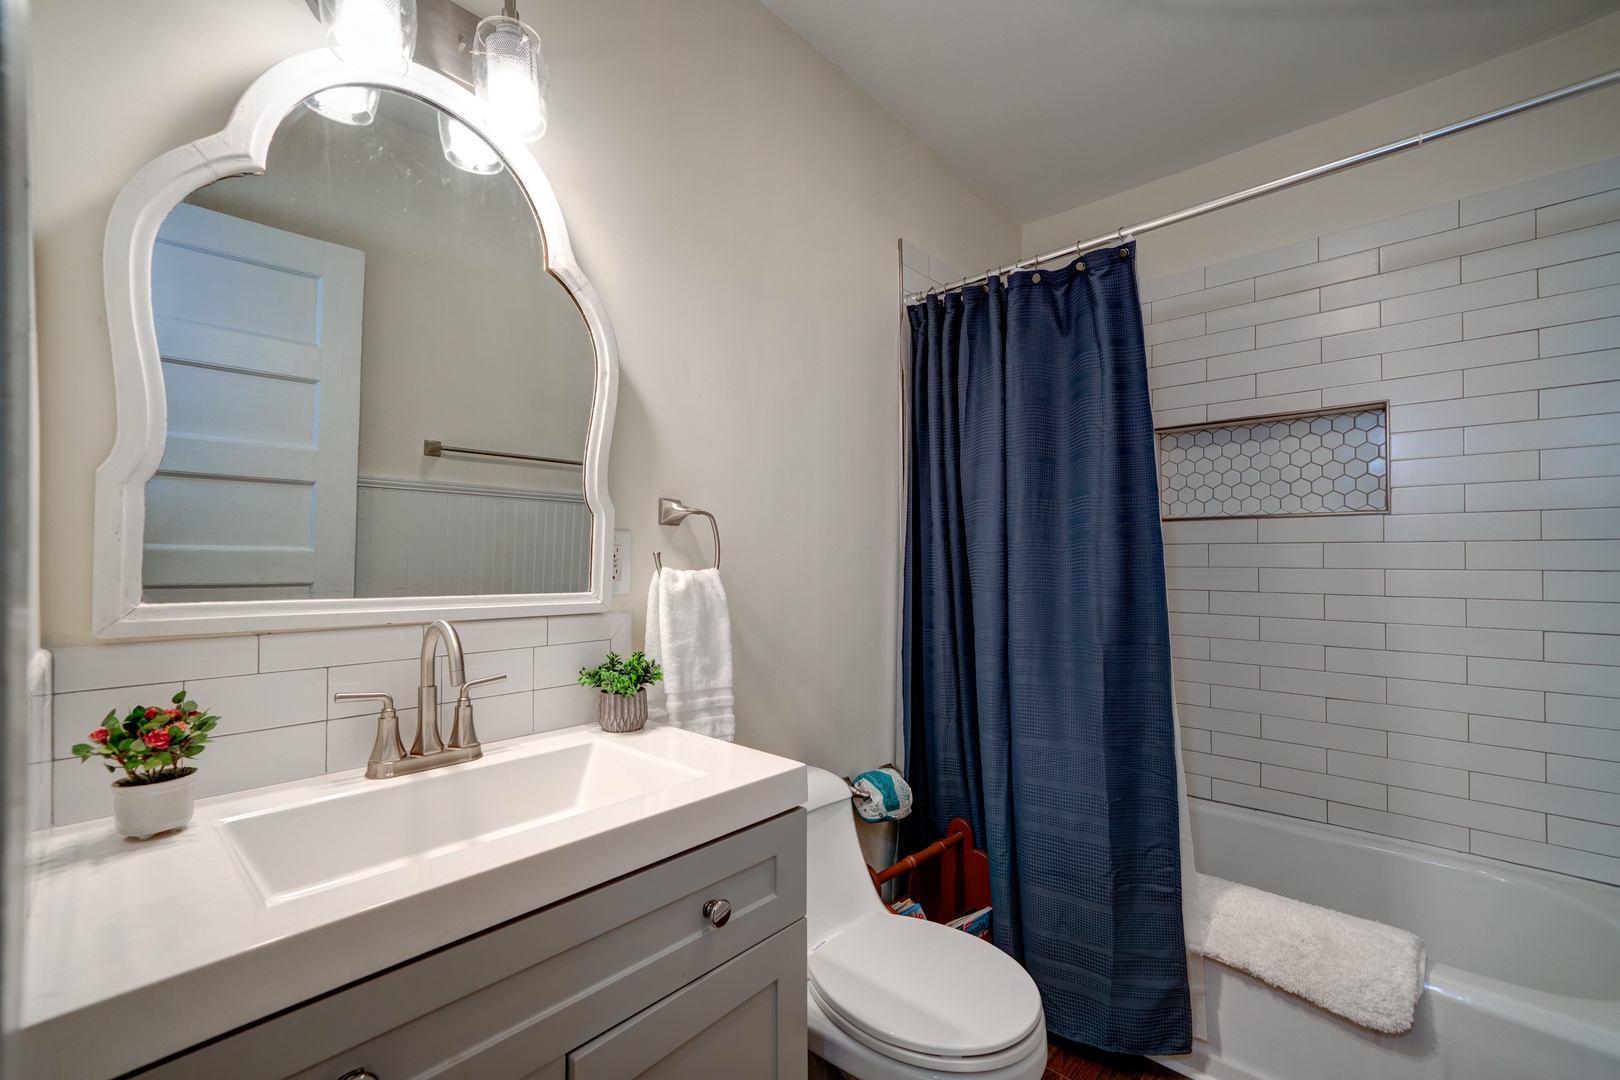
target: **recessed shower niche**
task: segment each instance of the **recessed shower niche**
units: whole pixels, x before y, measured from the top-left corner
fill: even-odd
[[[1158,431],[1161,515],[1164,520],[1388,512],[1387,405],[1380,403],[1327,411],[1164,429]]]

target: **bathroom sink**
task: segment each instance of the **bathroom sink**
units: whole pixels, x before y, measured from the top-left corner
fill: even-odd
[[[550,824],[665,789],[703,775],[700,771],[598,738],[539,752],[492,758],[404,778],[359,782],[353,787],[307,802],[221,819],[220,830],[268,905],[274,905],[510,835],[544,828]]]

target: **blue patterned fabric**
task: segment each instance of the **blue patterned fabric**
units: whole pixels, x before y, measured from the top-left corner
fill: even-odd
[[[1049,1031],[1079,1042],[1117,1052],[1169,1054],[1190,1052],[1190,1014],[1182,918],[1170,655],[1154,446],[1133,248],[1089,252],[1078,266],[1021,274],[912,306],[910,483],[907,534],[903,690],[908,769],[919,811],[901,825],[909,850],[943,834],[953,816],[967,819],[991,859],[996,944],[1024,964],[1041,990]]]

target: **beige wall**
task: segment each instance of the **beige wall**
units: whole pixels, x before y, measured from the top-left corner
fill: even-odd
[[[953,265],[983,266],[1012,257],[1019,230],[856,89],[839,71],[753,0],[693,0],[673,5],[610,0],[592,4],[530,3],[524,14],[541,27],[553,73],[552,130],[534,151],[557,190],[579,259],[609,307],[620,344],[623,376],[609,482],[621,527],[634,530],[636,559],[630,601],[639,627],[654,549],[679,566],[709,557],[703,528],[660,529],[655,499],[668,494],[716,512],[726,540],[725,572],[733,606],[740,741],[847,771],[887,760],[893,750],[900,482],[896,240],[903,235]],[[47,645],[89,642],[92,479],[111,442],[113,403],[100,279],[101,233],[118,187],[153,156],[219,129],[240,92],[278,58],[322,44],[320,29],[298,0],[150,0],[136,5],[54,0],[35,13],[36,159],[43,428],[43,617]]]
[[[1620,87],[1611,87],[1242,205],[1143,235],[1139,244],[1141,278],[1149,280],[1557,172],[1620,154]],[[1620,13],[1566,34],[1201,166],[1024,226],[1023,254],[1028,257],[1426,131],[1612,70],[1620,60]]]

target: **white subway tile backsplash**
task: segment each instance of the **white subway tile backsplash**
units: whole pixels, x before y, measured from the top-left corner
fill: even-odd
[[[1536,232],[1536,214],[1527,210],[1521,213],[1489,220],[1385,246],[1380,249],[1380,267],[1385,277],[1405,267],[1413,267],[1438,261],[1455,262],[1456,257],[1496,248],[1535,238]]]
[[[1461,393],[1463,373],[1452,371],[1404,378],[1384,379],[1378,382],[1349,384],[1344,386],[1323,388],[1323,404],[1328,407],[1363,402],[1384,400],[1393,405],[1404,405],[1456,397]]]
[[[1576,787],[1620,793],[1620,762],[1595,760],[1587,758],[1550,754],[1546,756],[1547,768],[1546,781],[1568,787]]]
[[[1379,325],[1379,305],[1372,303],[1260,324],[1255,329],[1255,344],[1258,349],[1311,338],[1327,338],[1331,335],[1345,335],[1367,331]],[[1328,355],[1324,341],[1324,359],[1339,359],[1344,357]]]
[[[1620,828],[1613,824],[1606,824],[1549,815],[1548,821],[1548,844],[1599,854],[1620,860]]]
[[[1345,776],[1315,773],[1267,764],[1261,764],[1261,784],[1267,789],[1292,792],[1300,795],[1381,810],[1386,809],[1388,788],[1382,783],[1373,783]]]
[[[1173,321],[1189,316],[1246,304],[1254,299],[1254,282],[1250,279],[1244,279],[1216,287],[1178,295],[1152,302],[1149,321],[1156,323]],[[1209,325],[1209,331],[1230,328],[1233,323],[1220,327]]]
[[[1321,303],[1322,310],[1330,310],[1458,285],[1461,281],[1460,260],[1455,258],[1362,278],[1327,287],[1322,290]]]
[[[1545,450],[1540,452],[1541,476],[1547,479],[1561,479],[1595,477],[1611,477],[1620,475],[1620,444],[1614,445]]]
[[[1385,523],[1386,538],[1393,542],[1490,540],[1532,540],[1541,537],[1542,515],[1532,511],[1498,513],[1446,514],[1409,514],[1392,516]]]
[[[1384,623],[1407,623],[1461,626],[1467,624],[1466,600],[1460,598],[1381,596],[1328,595],[1325,599],[1326,618],[1330,619]]]
[[[1208,420],[1214,422],[1284,413],[1314,411],[1322,407],[1323,401],[1320,391],[1307,391],[1288,394],[1248,398],[1243,400],[1213,403],[1207,406]]]
[[[1620,441],[1620,415],[1574,416],[1506,423],[1492,423],[1466,429],[1464,442],[1467,453],[1479,455],[1528,450],[1608,445]]]
[[[1472,541],[1467,543],[1467,566],[1472,569],[1533,569],[1563,571],[1604,570],[1620,569],[1620,540],[1572,540],[1568,541]]]
[[[1185,769],[1192,774],[1256,785],[1260,783],[1260,767],[1257,763],[1190,751],[1185,751],[1183,755]]]
[[[613,613],[598,615],[468,621],[457,624],[458,634],[466,653],[518,649],[527,649],[546,645],[551,627],[568,619],[600,620]]]
[[[1321,747],[1234,735],[1218,732],[1212,735],[1213,752],[1227,757],[1240,758],[1254,762],[1272,764],[1305,771],[1326,772],[1329,751]]]
[[[1198,291],[1204,289],[1204,269],[1199,267],[1194,269],[1143,283],[1139,287],[1139,299],[1146,304],[1168,297]]]
[[[1547,695],[1547,719],[1549,723],[1620,729],[1620,709],[1613,695],[1599,697],[1553,692]]]
[[[537,690],[533,696],[533,709],[534,729],[537,733],[563,727],[592,722],[597,718],[599,692],[587,687],[575,685],[571,686],[560,686]]]
[[[605,612],[551,617],[547,621],[549,626],[547,643],[554,645],[569,644],[587,641],[611,640],[628,631],[630,626],[630,613],[623,611]]]
[[[1463,340],[1463,321],[1461,316],[1453,314],[1420,321],[1341,334],[1322,339],[1323,360],[1336,360],[1413,349]],[[1359,311],[1363,308],[1351,308],[1343,310]],[[1366,305],[1375,309],[1378,305]]]
[[[1331,725],[1373,729],[1393,740],[1397,733],[1444,740],[1466,740],[1468,736],[1468,719],[1467,714],[1399,705],[1335,700],[1328,703],[1327,716]],[[1378,754],[1390,753],[1381,741]]]
[[[1166,387],[1152,392],[1152,400],[1155,411],[1236,399],[1252,399],[1255,392],[1255,376],[1244,376],[1235,378],[1202,382],[1186,385]]]
[[[1600,224],[1620,219],[1620,186],[1606,191],[1540,208],[1536,212],[1536,226],[1538,235],[1551,235]]]
[[[1591,259],[1545,267],[1537,271],[1539,295],[1546,296],[1582,290],[1620,283],[1620,252]]]
[[[1206,332],[1206,320],[1203,312],[1178,319],[1149,323],[1144,327],[1145,344],[1149,346],[1157,346],[1167,343],[1186,339],[1202,337]]]
[[[1261,728],[1265,739],[1375,756],[1385,755],[1388,736],[1383,731],[1325,722],[1314,722],[1287,717],[1267,715],[1262,717]]]
[[[1387,757],[1361,755],[1332,750],[1328,756],[1328,773],[1370,783],[1426,791],[1437,794],[1465,798],[1469,795],[1468,773],[1463,770]]]
[[[1542,330],[1564,324],[1606,319],[1620,309],[1620,285],[1616,285],[1507,304],[1496,307],[1467,311],[1464,315],[1464,338],[1477,338],[1532,329]]]
[[[375,715],[380,703],[372,700],[340,702],[331,699],[337,693],[388,693],[398,709],[415,706],[420,679],[420,661],[413,659],[333,666],[326,670],[328,690],[326,705],[327,719],[354,716]]]
[[[1393,406],[1390,412],[1391,431],[1404,431],[1474,425],[1490,425],[1537,419],[1540,399],[1535,391]]]
[[[1612,441],[1620,442],[1620,380],[1545,389],[1540,391],[1540,415],[1544,418],[1585,416],[1605,413],[1612,414],[1607,418]]]
[[[1210,799],[1212,795],[1210,778],[1202,776],[1183,774],[1187,795],[1192,798],[1199,798]]]
[[[1207,594],[1210,611],[1215,614],[1269,616],[1290,621],[1303,620],[1321,620],[1324,616],[1324,601],[1322,596],[1313,594],[1289,594],[1249,592],[1213,592]],[[1261,630],[1261,638],[1266,637],[1263,619]]]
[[[1538,631],[1531,631],[1449,626],[1390,624],[1386,627],[1387,649],[1403,652],[1434,652],[1468,656],[1498,657],[1518,659],[1542,659],[1543,635]]]
[[[1390,466],[1390,481],[1394,487],[1425,486],[1447,483],[1476,483],[1535,479],[1539,476],[1540,456],[1532,451],[1512,453],[1476,453],[1465,456],[1428,458],[1405,461],[1395,459]]]
[[[62,648],[53,650],[55,692],[60,693],[114,686],[133,686],[258,672],[258,639],[250,636],[207,638]]]
[[[1261,639],[1266,640],[1362,648],[1383,648],[1385,639],[1386,624],[1379,622],[1332,621],[1317,614],[1304,617],[1276,618],[1262,617],[1261,622]],[[1299,594],[1275,597],[1282,600],[1314,601],[1325,606],[1325,598]],[[1273,594],[1257,594],[1268,597]]]
[[[1500,747],[1454,739],[1390,732],[1388,756],[1408,761],[1446,767],[1453,770],[1515,777],[1538,781],[1544,780],[1546,772],[1546,755],[1540,752]],[[1444,793],[1468,797],[1468,791]]]
[[[1244,664],[1276,666],[1320,670],[1324,668],[1324,646],[1262,641],[1249,641],[1214,638],[1210,642],[1210,654],[1213,661]]]
[[[1369,248],[1379,248],[1412,238],[1458,228],[1460,223],[1458,202],[1450,202],[1374,223],[1342,231],[1320,238],[1319,255],[1324,259]]]
[[[1487,313],[1503,305],[1537,298],[1537,278],[1533,270],[1424,292],[1394,297],[1381,302],[1381,318],[1383,325],[1413,322],[1452,313]],[[1465,337],[1484,337],[1489,333],[1469,333],[1471,322],[1465,315],[1464,323]],[[1496,333],[1508,333],[1512,330],[1501,330]]]
[[[1264,568],[1260,569],[1261,589],[1266,591],[1349,594],[1380,594],[1384,593],[1384,571],[1367,569],[1320,569]]]
[[[1154,364],[1173,364],[1195,359],[1208,358],[1255,349],[1255,329],[1251,327],[1242,327],[1217,333],[1166,342],[1154,346]]]
[[[1515,244],[1466,256],[1462,260],[1463,281],[1471,281],[1597,257],[1620,251],[1620,222],[1590,227]]]
[[[1378,274],[1379,270],[1379,259],[1377,250],[1370,249],[1330,259],[1306,263],[1292,268],[1258,276],[1254,281],[1254,298],[1258,300],[1325,286]]]
[[[533,686],[537,689],[562,686],[577,685],[580,669],[601,663],[610,649],[609,642],[604,640],[589,640],[562,645],[552,645],[534,650],[533,675]]]
[[[1545,660],[1563,663],[1604,664],[1620,668],[1620,635],[1590,635],[1556,632],[1545,634]],[[1616,712],[1620,712],[1620,706],[1611,706]],[[1616,679],[1620,682],[1620,671],[1616,671]]]
[[[419,624],[349,630],[266,634],[259,637],[259,670],[264,672],[330,666],[335,660],[352,664],[408,659],[420,656],[424,630]],[[218,640],[251,641],[239,638]]]
[[[1264,666],[1260,671],[1260,688],[1268,691],[1370,702],[1382,702],[1387,699],[1384,677],[1328,671],[1314,671]]]
[[[1538,356],[1539,338],[1537,332],[1526,331],[1520,333],[1453,342],[1421,348],[1383,353],[1383,376],[1391,379],[1464,370],[1465,389],[1474,370],[1531,360]],[[1497,391],[1482,390],[1477,393],[1530,389],[1541,384],[1533,380],[1526,386],[1505,386]]]
[[[1325,542],[1368,542],[1382,539],[1385,519],[1379,516],[1305,516],[1292,518],[1284,517],[1263,519],[1259,522],[1258,539],[1265,543]]]
[[[1620,730],[1545,722],[1539,723],[1527,719],[1473,714],[1470,718],[1470,741],[1491,745],[1543,751],[1547,753],[1612,762],[1620,762]]]
[[[1528,661],[1472,656],[1468,661],[1468,682],[1480,686],[1525,688],[1574,695],[1589,695],[1620,699],[1620,672],[1610,666]],[[1620,712],[1620,700],[1612,707]]]
[[[1263,396],[1274,396],[1311,390],[1372,382],[1381,379],[1381,365],[1378,357],[1370,356],[1269,372],[1260,373],[1257,378],[1257,393]],[[1359,400],[1373,400],[1367,396]]]
[[[1252,543],[1210,544],[1208,550],[1208,564],[1214,566],[1226,565],[1276,567],[1323,567],[1323,545],[1310,543]]]
[[[1387,703],[1441,711],[1454,711],[1534,721],[1543,720],[1545,715],[1545,695],[1541,692],[1445,682],[1388,678],[1386,682]]]
[[[1315,722],[1326,721],[1326,702],[1319,696],[1220,686],[1212,688],[1211,700],[1215,708],[1250,712],[1264,716],[1275,716]],[[1239,734],[1249,734],[1249,732],[1233,732]]]
[[[1321,308],[1318,291],[1310,291],[1290,293],[1250,303],[1245,303],[1210,311],[1208,315],[1208,332],[1215,333],[1236,328],[1280,321],[1319,312]]]
[[[1546,479],[1535,481],[1466,485],[1465,506],[1470,511],[1548,510],[1611,507],[1620,503],[1620,479],[1611,477],[1584,479]]]
[[[1410,487],[1391,490],[1391,506],[1395,515],[1414,514],[1418,515],[1461,514],[1464,510],[1466,488],[1462,485],[1442,485],[1425,487]]]
[[[1218,801],[1320,822],[1326,822],[1326,802],[1320,799],[1310,798],[1283,791],[1263,788],[1218,779],[1212,781],[1212,800]]]
[[[1464,392],[1469,396],[1479,396],[1602,381],[1611,377],[1620,362],[1620,349],[1587,353],[1572,353],[1539,359],[1469,370],[1464,373]],[[1480,340],[1481,345],[1506,338]]]
[[[1467,603],[1467,625],[1509,629],[1560,630],[1578,633],[1620,633],[1620,610],[1608,603],[1562,602],[1544,601],[1540,603],[1470,599]]]
[[[1542,534],[1545,538],[1551,540],[1620,538],[1620,508],[1546,511],[1540,514]]]
[[[1259,714],[1188,704],[1178,710],[1182,723],[1210,732],[1221,732],[1243,736],[1258,737],[1262,728]]]
[[[1331,568],[1463,569],[1464,565],[1464,548],[1461,543],[1447,542],[1415,542],[1401,543],[1387,541],[1379,543],[1324,544],[1324,566]]]
[[[318,668],[295,671],[188,680],[185,687],[187,696],[208,712],[221,718],[215,734],[222,735],[324,721],[327,716],[327,671]]]
[[[1268,348],[1234,352],[1210,357],[1207,361],[1208,379],[1225,378],[1303,367],[1319,363],[1321,359],[1321,343],[1317,338]]]
[[[1620,794],[1534,782],[1516,778],[1476,773],[1471,778],[1471,798],[1478,801],[1613,825],[1620,825]]]
[[[1331,672],[1343,672],[1363,675],[1414,678],[1461,683],[1467,681],[1467,657],[1444,654],[1405,652],[1390,650],[1365,650],[1328,647],[1326,657],[1326,667]]]
[[[1540,353],[1544,358],[1620,348],[1620,316],[1545,328],[1538,331]]]
[[[1403,788],[1390,788],[1387,808],[1392,812],[1531,840],[1544,841],[1546,834],[1545,815],[1526,810]]]

